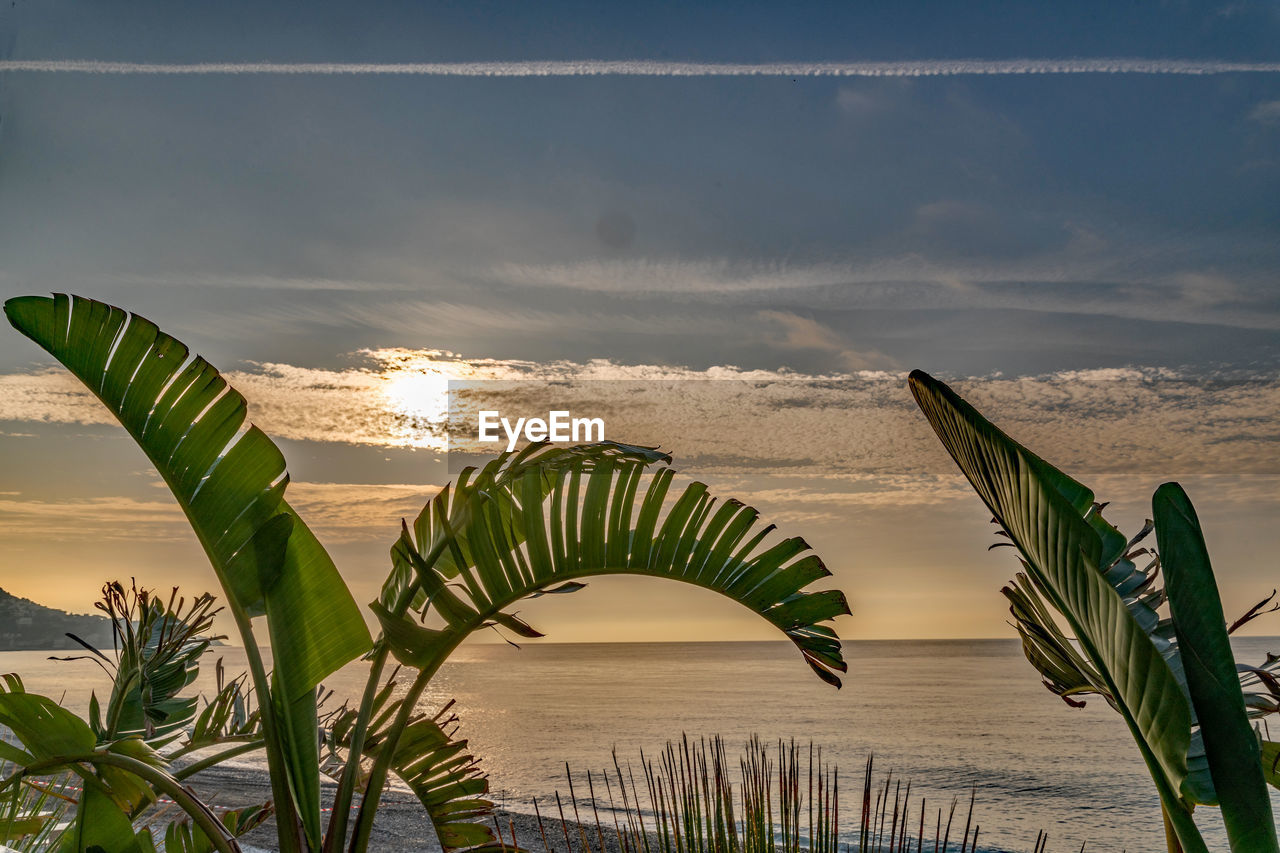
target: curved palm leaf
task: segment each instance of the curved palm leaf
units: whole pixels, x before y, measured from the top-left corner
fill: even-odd
[[[245,428],[246,402],[203,357],[188,358],[188,348],[142,317],[93,300],[56,293],[53,297],[19,297],[5,302],[5,312],[12,325],[56,357],[112,411],[150,459],[181,505],[210,560],[234,612],[240,617],[267,614],[274,658],[272,700],[281,712],[283,760],[309,836],[319,836],[319,782],[305,770],[316,763],[314,690],[323,678],[368,649],[371,641],[361,614],[327,553],[284,499],[288,478],[280,451],[257,426]],[[253,642],[246,619],[239,619],[246,644]]]
[[[831,574],[801,537],[786,538],[763,547],[774,526],[759,526],[757,510],[732,499],[717,506],[704,483],[693,482],[667,507],[674,471],[665,465],[650,476],[645,469],[660,457],[579,452],[558,457],[552,465],[528,465],[511,477],[496,476],[521,460],[515,454],[504,454],[473,482],[464,477],[455,489],[442,491],[422,512],[411,531],[406,525],[392,551],[395,578],[412,578],[425,604],[423,619],[440,618],[444,627],[430,628],[397,614],[384,599],[372,605],[398,660],[419,667],[478,628],[495,624],[523,637],[542,636],[507,608],[522,598],[559,590],[581,578],[614,574],[649,576],[686,582],[720,593],[752,609],[788,636],[818,677],[838,687],[846,667],[835,631],[821,623],[850,612],[840,590],[806,591],[808,585]]]
[[[1014,581],[1001,590],[1010,602],[1010,611],[1015,620],[1014,626],[1021,638],[1025,656],[1040,673],[1046,687],[1073,707],[1083,707],[1085,702],[1074,697],[1087,694],[1100,694],[1110,703],[1112,699],[1100,674],[1076,649],[1060,629],[1030,577],[1023,573],[1018,573]]]
[[[670,458],[651,449],[606,443],[568,448],[533,445],[520,452],[503,454],[479,471],[469,469],[428,503],[411,528],[406,525],[392,550],[393,570],[379,600],[371,605],[383,626],[383,641],[400,662],[421,671],[409,697],[459,643],[477,629],[496,625],[526,638],[542,635],[507,608],[522,598],[581,590],[580,578],[612,574],[649,576],[682,581],[718,592],[754,610],[789,637],[816,674],[836,687],[847,668],[836,633],[821,623],[850,611],[841,591],[806,591],[805,586],[830,574],[800,537],[765,544],[774,526],[759,526],[757,510],[731,499],[717,509],[704,484],[693,482],[672,502],[667,501],[674,472],[664,465],[649,477],[647,467]],[[375,797],[387,769],[409,781],[419,774],[412,763],[417,751],[396,746],[376,760],[365,802]],[[405,705],[383,738],[387,744],[400,745],[409,730]],[[356,837],[366,837],[372,820],[362,806]],[[469,840],[481,846],[492,843],[486,829]]]
[[[909,378],[911,392],[945,447],[1018,548],[1037,587],[1046,592],[1053,607],[1064,616],[1129,727],[1158,788],[1165,810],[1185,851],[1204,851],[1205,845],[1189,814],[1194,804],[1203,800],[1203,786],[1189,773],[1188,753],[1192,745],[1192,711],[1181,684],[1147,631],[1103,572],[1125,551],[1125,538],[1097,519],[1091,492],[1005,435],[944,384],[917,370]]]
[[[1169,601],[1187,681],[1232,849],[1273,853],[1280,851],[1269,797],[1263,773],[1259,740],[1251,728],[1227,631],[1222,605],[1198,518],[1188,496],[1177,483],[1165,483],[1153,495],[1153,517],[1166,578]]]

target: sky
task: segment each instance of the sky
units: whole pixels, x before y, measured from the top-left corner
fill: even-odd
[[[612,438],[664,446],[683,475],[758,505],[764,517],[815,545],[855,609],[838,629],[859,638],[1012,636],[998,587],[1018,568],[1006,551],[991,552],[988,517],[911,406],[904,375],[917,366],[951,381],[1026,444],[1095,486],[1125,529],[1141,527],[1157,484],[1179,477],[1201,510],[1229,612],[1242,610],[1279,584],[1274,558],[1280,399],[1280,5],[1273,2],[1126,4],[578,4],[103,4],[17,1],[0,11],[0,297],[66,290],[147,315],[226,371],[291,463],[290,498],[326,542],[360,601],[374,597],[402,516],[412,516],[452,472],[430,428],[448,380],[523,382],[533,395],[574,382],[587,406],[634,387],[644,392],[609,406]],[[204,590],[214,579],[180,513],[127,435],[28,339],[0,332],[0,588],[79,612],[110,577]],[[767,626],[710,596],[640,580],[601,579],[580,595],[532,602],[524,613],[556,641],[768,638]]]

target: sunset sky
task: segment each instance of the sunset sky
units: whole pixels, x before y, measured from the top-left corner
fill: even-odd
[[[855,610],[838,628],[845,637],[1012,637],[998,589],[1017,567],[1008,550],[992,552],[989,518],[912,407],[904,375],[917,366],[949,380],[1018,438],[1096,487],[1124,529],[1140,527],[1157,484],[1179,477],[1200,509],[1230,614],[1280,585],[1280,381],[1280,6],[1273,2],[1118,4],[811,4],[379,4],[17,3],[0,10],[0,297],[64,290],[108,301],[146,315],[226,371],[291,463],[291,499],[329,547],[361,601],[373,598],[399,525],[449,478],[448,459],[428,429],[450,379],[519,381],[535,391],[574,380],[592,400],[640,389],[610,407],[610,439],[664,445],[683,473],[756,505],[788,534],[804,535],[825,559]],[[103,580],[120,577],[200,592],[214,579],[180,512],[129,438],[41,350],[6,325],[0,332],[0,588],[58,607],[86,611]],[[530,603],[524,614],[557,641],[769,638],[767,627],[711,596],[649,582],[604,579],[580,595]]]

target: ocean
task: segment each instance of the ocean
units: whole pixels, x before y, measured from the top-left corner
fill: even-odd
[[[490,775],[495,801],[520,811],[566,790],[565,763],[578,774],[611,768],[613,749],[624,763],[657,753],[670,738],[722,736],[733,749],[753,735],[815,744],[840,767],[849,829],[853,828],[866,755],[873,753],[878,768],[912,781],[912,792],[940,805],[974,793],[982,849],[1031,850],[1039,829],[1049,832],[1048,851],[1136,851],[1165,849],[1158,800],[1122,719],[1099,699],[1075,710],[1047,691],[1012,640],[970,641],[855,641],[844,644],[851,669],[840,692],[814,678],[790,643],[612,644],[471,645],[460,650],[436,677],[427,701],[435,705],[454,697],[465,735]],[[107,690],[106,677],[90,662],[50,662],[42,652],[0,652],[0,671],[22,673],[28,689],[63,699],[68,708],[84,709],[91,689]],[[1237,659],[1251,662],[1280,647],[1280,639],[1237,639]],[[359,696],[363,666],[352,665],[329,681],[339,697]],[[227,646],[212,652],[198,687],[212,684],[213,657],[223,656],[231,673],[243,669],[243,651]],[[1225,838],[1214,809],[1200,809],[1210,848],[1226,848]]]

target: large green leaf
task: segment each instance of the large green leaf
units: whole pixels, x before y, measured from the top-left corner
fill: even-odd
[[[56,853],[144,853],[144,849],[133,829],[131,820],[116,804],[100,783],[91,777],[85,781],[76,814],[68,827],[60,833],[55,849]]]
[[[1074,697],[1086,694],[1099,694],[1112,701],[1101,675],[1079,652],[1061,630],[1028,575],[1021,573],[1001,591],[1010,602],[1010,611],[1022,641],[1024,654],[1041,674],[1046,687],[1074,707],[1083,707],[1084,701]]]
[[[404,664],[420,670],[410,697],[454,647],[475,630],[491,626],[524,637],[542,636],[508,607],[521,599],[580,591],[579,578],[611,574],[647,576],[681,581],[716,591],[752,609],[785,633],[819,677],[838,687],[846,667],[837,635],[824,622],[849,611],[842,592],[805,589],[830,573],[802,539],[771,537],[773,526],[759,526],[757,511],[733,499],[718,506],[703,483],[693,483],[671,500],[672,469],[663,466],[650,475],[648,467],[670,459],[648,448],[604,443],[568,448],[534,445],[520,452],[503,454],[480,470],[469,469],[433,499],[392,548],[393,571],[373,609],[382,624],[385,646]],[[396,748],[378,753],[366,802],[377,793],[386,770],[415,779],[415,755],[431,739],[404,741],[413,730],[402,707],[385,737]],[[491,842],[487,831],[457,828],[453,842],[483,846]],[[362,809],[356,832],[367,834],[372,818]],[[461,797],[473,794],[464,783],[448,787]]]
[[[188,348],[144,318],[97,301],[55,293],[54,298],[18,297],[4,303],[9,322],[64,364],[113,412],[158,470],[184,510],[233,607],[248,615],[267,614],[274,661],[273,700],[282,717],[289,776],[310,836],[319,833],[318,782],[309,770],[316,762],[314,690],[323,678],[371,647],[369,632],[355,603],[327,553],[284,499],[288,478],[282,453],[255,425],[244,430],[246,403],[210,364],[198,356],[188,359]]]
[[[598,575],[637,575],[677,580],[718,592],[753,610],[785,634],[820,678],[839,687],[837,672],[847,671],[837,636],[824,622],[849,612],[843,593],[836,590],[808,591],[806,586],[831,574],[802,538],[780,538],[765,546],[774,526],[759,526],[757,510],[732,499],[718,505],[703,483],[691,482],[675,500],[668,501],[674,471],[664,465],[651,475],[645,470],[659,458],[629,454],[581,454],[557,459],[552,469],[530,464],[512,476],[501,476],[518,458],[506,453],[473,479],[466,476],[427,505],[411,531],[406,527],[392,551],[395,577],[413,577],[424,595],[428,611],[443,619],[443,629],[423,628],[384,606],[375,607],[396,656],[416,667],[480,627],[493,624],[521,636],[540,636],[508,608],[521,599],[560,588],[567,582]]]
[[[33,775],[50,775],[72,770],[80,774],[83,791],[70,824],[60,835],[57,850],[72,853],[95,850],[129,852],[137,850],[128,812],[131,808],[153,802],[154,796],[144,782],[133,775],[113,767],[99,767],[100,778],[82,768],[80,762],[92,764],[98,749],[97,737],[89,725],[45,696],[20,692],[0,692],[0,725],[11,730],[22,748],[6,744],[0,756],[32,771]]]
[[[46,764],[56,768],[62,758],[92,753],[98,743],[95,733],[83,720],[45,696],[25,692],[20,689],[0,692],[0,725],[10,730],[20,746],[0,740],[0,758],[26,768]]]
[[[288,480],[284,459],[273,443],[255,426],[244,430],[246,402],[203,357],[188,358],[188,348],[144,318],[93,300],[57,294],[52,298],[19,296],[4,303],[9,322],[61,361],[117,416],[161,474],[186,513],[229,597],[250,613],[266,613],[268,596],[275,601],[269,620],[282,642],[272,650],[291,698],[311,691],[323,678],[368,649],[370,640],[361,615],[327,554],[283,499]],[[269,523],[283,515],[293,516],[284,532]]]
[[[1053,607],[1063,615],[1129,727],[1156,784],[1179,841],[1187,852],[1206,849],[1189,813],[1199,798],[1195,782],[1189,778],[1188,753],[1192,745],[1192,711],[1178,678],[1116,588],[1104,576],[1104,571],[1126,546],[1123,536],[1087,517],[1094,504],[1090,490],[1055,469],[1000,431],[944,384],[917,370],[909,378],[911,392],[945,447],[1018,549],[1037,587],[1047,592]]]
[[[1153,495],[1153,514],[1170,607],[1188,685],[1232,850],[1272,853],[1279,850],[1270,800],[1263,773],[1259,742],[1249,722],[1215,577],[1196,512],[1184,490],[1177,483],[1165,483]]]

